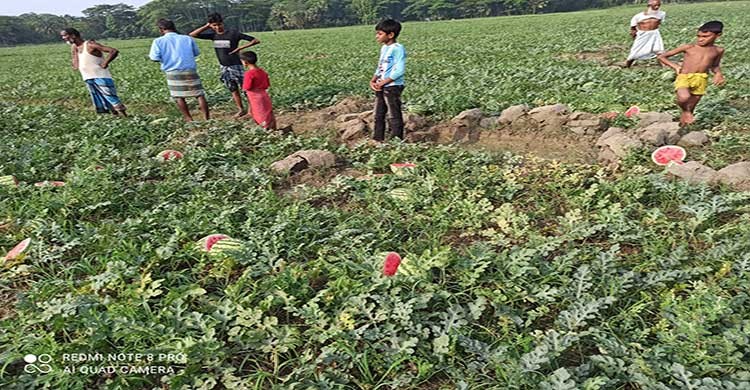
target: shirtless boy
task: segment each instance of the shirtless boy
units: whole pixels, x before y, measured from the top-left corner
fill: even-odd
[[[713,44],[723,32],[723,24],[719,21],[712,21],[704,24],[698,30],[696,43],[684,45],[662,54],[658,58],[663,64],[672,68],[678,73],[674,84],[677,98],[676,102],[682,111],[680,121],[682,126],[694,123],[694,110],[704,94],[708,84],[708,70],[713,73],[713,84],[718,86],[724,84],[724,77],[720,68],[720,63],[725,50]],[[669,58],[680,53],[684,53],[683,63],[680,65],[669,60]]]

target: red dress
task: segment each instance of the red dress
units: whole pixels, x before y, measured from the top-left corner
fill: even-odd
[[[244,74],[243,85],[243,90],[245,90],[252,113],[253,119],[261,126],[267,129],[269,128],[274,129],[276,125],[270,97],[266,91],[270,86],[268,74],[263,70],[259,68],[255,68],[246,71]]]

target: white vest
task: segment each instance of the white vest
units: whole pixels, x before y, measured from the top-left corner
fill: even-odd
[[[78,51],[78,48],[76,47],[78,58],[78,68],[84,80],[99,78],[112,78],[111,74],[109,70],[101,67],[101,65],[104,61],[104,57],[98,57],[93,55],[88,52],[87,41],[84,41],[82,47],[82,51]]]

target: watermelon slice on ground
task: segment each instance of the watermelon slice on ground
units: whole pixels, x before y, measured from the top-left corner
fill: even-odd
[[[391,276],[395,275],[401,262],[401,257],[398,253],[394,252],[389,252],[386,256],[383,267],[383,274],[386,276]]]
[[[615,111],[610,111],[612,112],[607,112],[600,114],[600,117],[606,120],[614,120],[619,114],[619,113]]]
[[[183,154],[181,152],[174,150],[165,150],[161,152],[160,151],[159,156],[163,161],[176,160],[183,158]]]
[[[211,234],[199,240],[198,244],[200,249],[205,252],[212,253],[221,253],[225,251],[238,250],[242,248],[242,242],[223,234]]]
[[[60,187],[65,186],[65,182],[61,181],[41,181],[43,182],[38,182],[34,184],[34,186],[39,187]]]
[[[653,162],[658,165],[663,166],[669,165],[671,163],[682,164],[686,157],[686,153],[685,149],[679,146],[671,145],[667,145],[659,148],[654,151],[651,156]]]
[[[4,261],[11,260],[17,258],[20,254],[26,250],[30,243],[31,239],[27,238],[27,239],[23,240],[7,253],[3,258]]]
[[[631,118],[639,114],[641,111],[639,107],[634,105],[635,106],[631,106],[624,114],[627,118]]]
[[[407,173],[411,171],[416,168],[416,164],[408,162],[404,162],[406,163],[396,163],[390,164],[390,168],[393,173],[398,175],[402,175]]]
[[[5,175],[7,176],[0,176],[0,185],[18,186],[18,181],[14,176],[10,175]]]

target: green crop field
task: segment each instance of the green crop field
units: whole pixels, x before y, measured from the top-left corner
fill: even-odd
[[[163,74],[146,57],[151,40],[103,41],[122,50],[111,69],[130,118],[95,117],[81,76],[70,68],[68,46],[61,44],[0,49],[0,176],[13,175],[22,183],[0,187],[0,255],[28,237],[32,243],[19,258],[0,261],[0,388],[17,389],[744,389],[750,387],[750,193],[671,181],[647,164],[648,153],[633,153],[618,170],[435,145],[399,143],[348,148],[324,137],[272,134],[228,119],[231,98],[218,81],[218,64],[212,51],[204,41],[198,67],[218,119],[185,125],[169,99]],[[639,8],[629,7],[578,13],[405,24],[401,41],[409,52],[405,100],[409,110],[444,119],[473,106],[495,113],[512,104],[564,103],[589,112],[620,111],[635,103],[648,110],[673,110],[671,82],[664,69],[652,64],[624,70],[612,65],[628,54],[628,19]],[[270,72],[274,105],[281,110],[322,107],[348,95],[366,95],[378,52],[372,25],[348,28],[258,33],[260,64]],[[694,151],[695,155],[717,165],[750,160],[750,1],[665,6],[669,18],[662,31],[668,47],[693,40],[696,26],[712,18],[724,21],[726,87],[711,87],[698,109],[698,123],[712,135],[712,149]],[[326,149],[337,154],[336,167],[289,177],[272,174],[268,165],[300,149]],[[218,254],[199,251],[197,241],[212,233],[227,234],[242,244]],[[387,252],[397,252],[404,258],[395,276],[382,275]],[[418,166],[404,175],[390,174],[389,163],[412,161]],[[164,163],[153,158],[164,149],[181,150],[185,158]],[[65,187],[33,186],[45,180],[65,181]],[[375,178],[354,180],[352,170]]]

